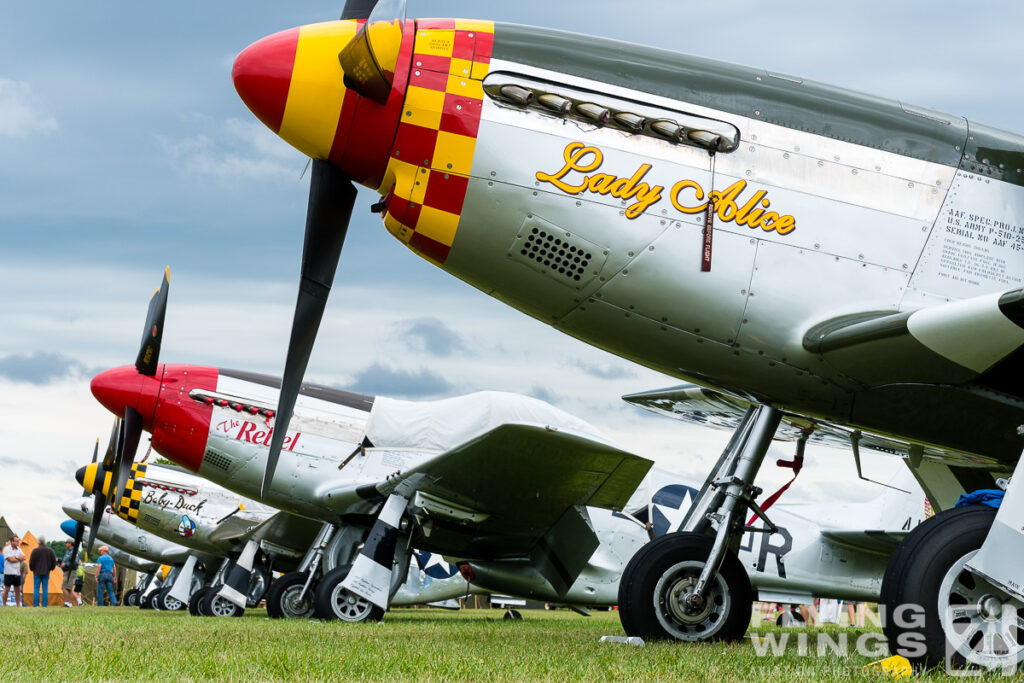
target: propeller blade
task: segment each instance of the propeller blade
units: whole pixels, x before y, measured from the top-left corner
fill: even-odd
[[[140,374],[153,377],[156,373],[167,305],[169,286],[169,266],[166,270],[161,285],[151,298],[138,356],[135,365]]]
[[[379,3],[371,3],[372,14],[351,18],[368,19],[353,39],[343,47],[338,56],[344,73],[343,80],[347,88],[381,105],[386,105],[391,93],[396,65],[406,13],[405,0],[384,0]]]
[[[111,471],[115,461],[117,452],[117,446],[119,435],[121,428],[121,418],[115,418],[111,433],[102,463],[103,469],[107,471]]]
[[[332,284],[357,193],[356,188],[342,171],[330,163],[314,159],[310,188],[299,289],[271,443],[261,491],[261,496],[266,496],[273,478],[283,442]]]
[[[94,451],[91,462],[93,464],[97,463],[98,458],[99,438],[97,438],[94,448]],[[83,488],[83,496],[92,495],[92,492]]]
[[[368,18],[374,7],[377,3],[377,0],[346,0],[340,18],[341,20],[364,19]]]
[[[73,543],[73,549],[72,556],[74,559],[75,563],[77,563],[78,556],[83,539],[85,527],[85,525],[80,522],[76,522],[76,530]]]
[[[142,432],[142,415],[129,405],[126,409],[124,424],[124,436],[119,446],[117,460],[115,466],[116,477],[113,488],[112,504],[116,512],[123,494],[123,489],[130,477],[135,455]]]
[[[102,520],[102,516],[106,507],[106,496],[101,489],[97,493],[94,500],[94,508],[89,529],[88,541],[86,547],[86,554],[91,555],[98,528]]]

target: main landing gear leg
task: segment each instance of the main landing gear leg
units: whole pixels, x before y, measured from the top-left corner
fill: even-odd
[[[322,574],[321,566],[326,550],[338,533],[338,526],[326,521],[321,528],[300,564],[297,571],[285,574],[272,583],[266,597],[268,615],[272,618],[309,618],[313,616],[314,610],[313,597],[317,581]]]
[[[883,581],[879,604],[885,606],[884,630],[892,653],[903,655],[919,668],[942,666],[948,671],[955,669],[983,669],[1008,675],[1015,673],[1024,658],[1024,534],[1020,530],[1024,525],[1024,457],[1020,458],[998,511],[982,504],[948,509],[923,522],[906,536],[890,559]]]
[[[408,502],[406,498],[393,494],[388,497],[372,527],[362,549],[350,565],[339,566],[327,573],[317,586],[315,601],[315,616],[324,619],[339,619],[352,622],[379,621],[390,602],[407,575],[410,552],[409,546],[410,538],[404,528],[403,519]]]
[[[619,586],[619,609],[622,625],[628,635],[657,640],[672,639],[691,642],[740,639],[748,627],[751,614],[752,592],[748,576],[736,556],[748,507],[757,509],[754,498],[761,492],[752,484],[781,421],[781,412],[768,406],[751,406],[691,508],[680,532],[669,534],[649,543],[636,553],[624,570]]]

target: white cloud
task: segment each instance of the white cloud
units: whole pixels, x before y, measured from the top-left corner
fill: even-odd
[[[0,137],[22,138],[35,134],[46,134],[57,130],[58,126],[56,118],[44,112],[41,106],[37,102],[30,85],[24,82],[0,78]]]
[[[173,138],[157,135],[158,146],[166,156],[180,171],[229,181],[246,180],[297,180],[304,163],[304,157],[258,122],[250,122],[234,118],[215,123],[199,115],[186,118],[197,130],[196,134],[182,138]]]

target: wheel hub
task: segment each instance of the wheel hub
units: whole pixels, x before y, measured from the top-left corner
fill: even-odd
[[[979,614],[985,619],[989,621],[1000,619],[1002,613],[1003,601],[996,597],[991,595],[987,595],[979,602],[978,606]]]
[[[952,564],[943,579],[938,592],[938,614],[949,645],[965,662],[992,670],[1014,668],[1024,657],[1024,623],[1018,615],[1024,616],[1024,604],[1012,598],[965,567],[977,551],[971,551]]]
[[[335,612],[341,620],[353,622],[357,622],[362,621],[367,618],[372,609],[372,605],[366,600],[351,593],[344,588],[339,583],[335,588],[332,596]]]
[[[213,615],[218,617],[231,616],[237,608],[235,604],[218,595],[217,595],[212,599],[210,607]]]
[[[688,576],[677,582],[670,590],[667,603],[674,616],[684,622],[698,623],[706,619],[711,612],[712,605],[694,590],[697,582],[697,577]]]
[[[312,601],[312,591],[307,591],[305,596],[301,598],[303,586],[301,584],[286,589],[282,597],[281,602],[282,611],[292,618],[300,618],[312,613],[313,608]]]
[[[704,640],[714,635],[724,624],[731,605],[731,600],[724,579],[717,573],[707,587],[705,596],[700,596],[694,592],[705,563],[698,561],[688,560],[669,567],[662,575],[655,586],[654,595],[656,617],[666,630],[679,640],[692,641]]]

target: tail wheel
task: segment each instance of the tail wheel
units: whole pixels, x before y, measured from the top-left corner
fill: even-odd
[[[219,595],[220,586],[208,588],[199,603],[199,613],[205,616],[222,617],[240,617],[244,612],[244,608],[239,607],[234,603]]]
[[[696,609],[687,606],[685,599],[694,589],[713,544],[713,539],[702,534],[674,533],[659,538],[642,547],[626,566],[620,581],[618,598],[620,618],[626,634],[652,640],[678,640],[690,642],[730,640],[739,640],[748,628],[752,611],[752,592],[749,580],[741,564],[731,551],[727,551],[717,574],[711,578],[702,606]]]
[[[314,597],[316,584],[311,585],[304,597],[299,598],[309,573],[291,572],[280,577],[272,583],[266,594],[267,615],[273,618],[306,619],[313,617],[315,609]]]
[[[942,512],[919,526],[903,540],[888,564],[883,581],[880,603],[886,606],[885,632],[891,652],[903,655],[918,667],[952,666],[958,668],[982,667],[988,669],[1014,670],[1024,659],[1024,615],[1024,604],[967,570],[965,566],[983,544],[997,511],[986,506],[968,506]]]
[[[341,585],[352,565],[342,565],[328,572],[318,583],[314,600],[315,608],[314,615],[320,619],[338,619],[349,622],[380,621],[383,616],[383,609],[364,599],[349,592]]]

